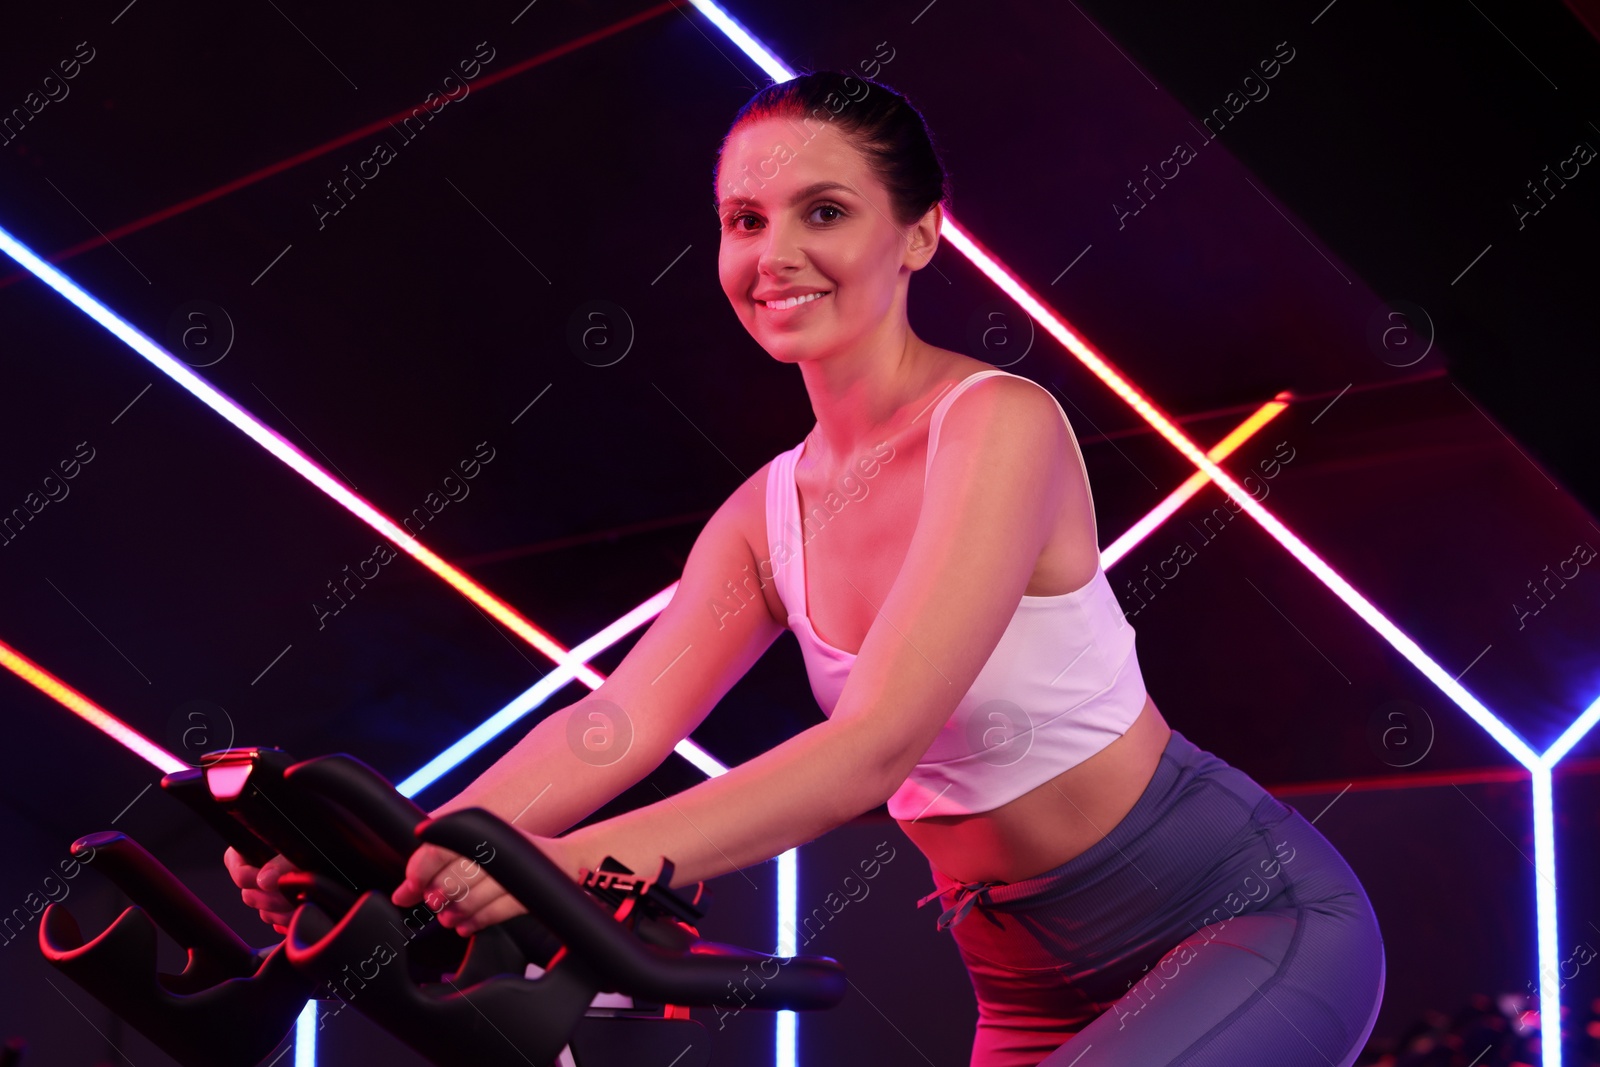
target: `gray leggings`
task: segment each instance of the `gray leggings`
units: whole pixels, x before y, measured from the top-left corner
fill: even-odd
[[[1383,943],[1374,912],[1356,876],[1333,846],[1295,810],[1275,799],[1247,776],[1173,731],[1151,782],[1129,814],[1101,841],[1059,868],[1018,883],[960,883],[932,868],[935,894],[948,905],[939,923],[950,928],[969,972],[980,1010],[971,1067],[1351,1067],[1370,1033],[1382,998],[1385,968]]]

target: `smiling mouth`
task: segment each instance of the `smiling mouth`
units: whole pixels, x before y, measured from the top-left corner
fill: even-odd
[[[779,311],[786,310],[815,302],[822,297],[828,295],[832,291],[823,291],[819,292],[772,302],[758,300],[754,301],[758,306],[771,311]]]

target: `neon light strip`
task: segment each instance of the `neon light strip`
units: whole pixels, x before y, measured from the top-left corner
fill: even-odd
[[[776,1027],[776,1043],[777,1047],[776,1060],[777,1067],[795,1067],[798,1063],[798,1037],[796,1012],[789,1010],[781,1010],[777,1012]]]
[[[611,646],[627,634],[648,622],[663,610],[678,588],[678,582],[668,587],[572,649],[567,663],[559,666],[480,725],[468,733],[402,782],[396,787],[404,796],[411,797],[436,781],[567,685],[574,677],[577,667]],[[688,739],[683,739],[674,750],[712,778],[726,772],[726,767]]]
[[[315,1067],[318,1013],[317,1001],[308,1001],[296,1020],[294,1043],[295,1048],[294,1067]]]
[[[1531,772],[1520,766],[1507,766],[1471,769],[1426,771],[1414,770],[1402,773],[1277,784],[1262,784],[1265,790],[1277,799],[1311,796],[1324,796],[1346,791],[1354,793],[1374,791],[1386,792],[1413,789],[1434,789],[1453,786],[1496,784],[1528,784],[1531,780]],[[1600,758],[1591,758],[1567,761],[1558,768],[1567,776],[1600,774]]]
[[[1556,852],[1554,834],[1553,768],[1600,719],[1600,699],[1596,699],[1541,756],[1539,767],[1533,771],[1532,793],[1534,810],[1537,932],[1539,969],[1541,1054],[1544,1067],[1561,1067],[1560,988],[1556,885]]]
[[[777,956],[792,956],[798,953],[798,848],[792,848],[778,856],[778,892],[777,897],[778,931]],[[779,1011],[776,1021],[776,1067],[798,1067],[798,1019],[794,1011]]]
[[[1196,471],[1159,504],[1101,552],[1102,569],[1108,569],[1151,533],[1211,480],[1204,471]],[[1275,400],[1264,405],[1215,445],[1207,454],[1216,463],[1228,456],[1268,422],[1288,407],[1286,402]]]
[[[1537,957],[1539,962],[1540,1043],[1544,1067],[1561,1067],[1560,1020],[1557,932],[1557,903],[1555,891],[1556,861],[1553,827],[1554,822],[1552,776],[1550,769],[1542,765],[1532,771],[1532,790],[1534,823]]]
[[[795,72],[763,45],[755,36],[751,34],[732,16],[719,5],[708,0],[688,0],[692,5],[738,47],[777,84],[789,80],[795,76]]]
[[[1560,736],[1541,757],[1541,762],[1551,769],[1570,752],[1571,748],[1600,721],[1600,699],[1596,699]]]
[[[0,664],[166,774],[185,769],[188,765],[147,738],[5,643],[0,641]]]

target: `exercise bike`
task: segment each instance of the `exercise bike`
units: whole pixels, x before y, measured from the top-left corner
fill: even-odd
[[[577,884],[508,823],[479,808],[432,818],[363,762],[342,753],[298,762],[274,748],[238,748],[205,755],[200,767],[167,775],[160,782],[254,866],[282,853],[298,870],[282,877],[279,890],[297,906],[280,943],[251,948],[148,852],[119,831],[93,834],[73,842],[73,857],[92,862],[133,901],[104,931],[87,940],[67,908],[52,903],[41,918],[40,945],[46,960],[186,1067],[251,1067],[277,1048],[310,998],[355,1008],[439,1067],[484,1067],[500,1063],[546,1067],[609,1067],[643,1057],[682,1067],[704,1067],[710,1056],[709,1033],[689,1013],[690,1006],[812,1011],[835,1006],[847,989],[843,968],[827,956],[780,957],[701,939],[694,924],[704,915],[705,883],[674,892],[670,860],[648,877],[608,859]],[[402,911],[388,899],[403,880],[406,861],[421,842],[438,845],[476,862],[528,911],[464,938],[440,924],[426,904]],[[186,950],[186,963],[177,975],[157,970],[157,928]]]

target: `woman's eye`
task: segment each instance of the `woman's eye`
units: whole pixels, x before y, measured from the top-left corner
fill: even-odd
[[[726,226],[729,230],[737,232],[752,232],[753,228],[741,225],[742,220],[749,220],[755,223],[760,223],[759,217],[747,212],[742,212],[730,215],[726,221]],[[822,204],[812,209],[808,217],[815,217],[821,212],[831,212],[831,216],[820,219],[818,221],[830,223],[845,216],[845,211],[834,204]]]

